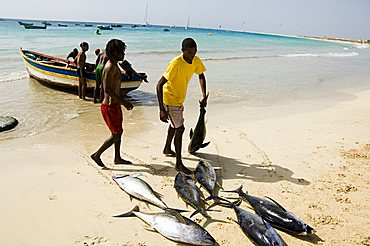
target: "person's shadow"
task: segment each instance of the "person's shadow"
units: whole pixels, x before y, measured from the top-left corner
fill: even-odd
[[[284,180],[300,185],[308,185],[311,183],[305,179],[299,178],[293,178],[294,173],[289,169],[282,167],[278,165],[268,164],[264,164],[248,163],[232,158],[209,153],[195,153],[194,156],[207,161],[211,162],[213,167],[218,167],[222,168],[220,174],[222,179],[234,179],[241,178],[248,179],[255,182],[274,183]],[[199,159],[189,157],[185,157],[182,159],[195,160]]]

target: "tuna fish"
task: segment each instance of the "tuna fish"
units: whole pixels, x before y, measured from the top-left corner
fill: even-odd
[[[217,178],[216,172],[212,165],[206,162],[201,160],[196,167],[195,171],[195,175],[197,182],[207,190],[210,195],[210,196],[214,196],[216,186],[222,188],[220,184],[218,183]]]
[[[205,140],[206,132],[205,119],[205,115],[206,111],[204,107],[200,107],[200,113],[197,124],[193,132],[193,129],[190,130],[190,142],[188,148],[188,152],[192,154],[194,153],[201,148],[208,146],[210,142],[204,143],[202,142]]]
[[[161,200],[162,195],[154,191],[146,182],[139,178],[137,177],[142,175],[140,174],[131,174],[133,175],[113,176],[112,178],[117,184],[120,188],[128,194],[130,198],[131,201],[133,197],[134,198],[147,202],[158,207],[162,209],[166,209],[167,205]]]
[[[250,204],[257,214],[261,216],[264,220],[268,222],[275,227],[280,229],[294,234],[301,235],[311,234],[314,230],[313,228],[297,217],[293,213],[289,212],[274,200],[270,198],[264,199],[249,195],[242,191],[242,186],[237,189],[233,191],[227,191],[238,193],[240,198]]]
[[[286,244],[284,241],[276,231],[269,223],[265,221],[259,216],[255,214],[242,209],[239,207],[233,204],[233,207],[237,217],[238,221],[237,221],[239,225],[248,238],[256,245],[261,246],[285,246]]]
[[[200,190],[195,184],[192,178],[183,174],[179,172],[176,176],[175,178],[175,182],[174,186],[177,192],[179,197],[181,197],[184,202],[192,207],[197,210],[189,217],[191,217],[198,213],[198,212],[202,214],[202,215],[207,218],[211,218],[210,217],[207,213],[205,207],[206,202],[203,200],[203,196]]]
[[[165,212],[151,214],[147,213],[140,212],[137,205],[133,210],[127,213],[113,217],[127,217],[136,216],[142,220],[146,223],[153,229],[159,233],[163,236],[171,240],[178,242],[194,245],[216,245],[215,239],[202,227],[188,218],[184,217],[176,211],[170,209],[166,209]]]

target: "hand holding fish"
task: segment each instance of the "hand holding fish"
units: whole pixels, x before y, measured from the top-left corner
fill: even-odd
[[[204,108],[207,107],[207,101],[209,94],[208,92],[207,95],[206,94],[200,102],[199,100],[200,106],[200,107]]]

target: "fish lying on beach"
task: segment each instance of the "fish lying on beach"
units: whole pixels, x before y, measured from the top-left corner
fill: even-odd
[[[203,142],[205,138],[206,134],[205,117],[206,112],[205,108],[201,106],[200,109],[200,114],[195,129],[190,129],[190,140],[191,138],[188,148],[188,152],[192,154],[194,153],[201,148],[208,146],[210,142],[204,143]]]
[[[148,224],[151,228],[155,230],[163,236],[173,241],[195,245],[216,245],[215,239],[202,227],[196,223],[173,210],[167,209],[163,212],[151,214],[140,212],[138,205],[133,210],[127,213],[113,217],[127,217],[136,216]]]
[[[135,198],[149,203],[158,207],[162,209],[164,209],[168,208],[166,204],[161,200],[162,195],[154,191],[146,182],[139,178],[137,177],[143,175],[141,174],[132,174],[130,175],[116,176],[112,176],[112,178],[122,190],[126,192],[130,197],[130,199]]]
[[[18,120],[13,117],[7,116],[0,116],[0,132],[1,132],[13,129],[15,127],[18,125]]]
[[[232,204],[238,220],[237,222],[243,231],[250,240],[255,244],[261,246],[285,246],[286,244],[284,241],[276,231],[269,223],[265,221],[259,216],[255,214],[242,209],[236,205]]]
[[[191,217],[198,213],[201,213],[204,217],[209,218],[211,217],[207,214],[205,207],[206,203],[203,199],[203,195],[200,190],[195,184],[192,178],[179,172],[176,176],[175,178],[175,182],[174,186],[177,192],[179,197],[181,197],[184,202],[194,208],[196,211],[192,213]]]
[[[217,181],[217,177],[216,172],[212,165],[211,165],[207,162],[200,160],[195,169],[195,175],[197,182],[207,190],[210,195],[210,196],[214,196],[216,186],[222,188],[220,184]]]
[[[238,193],[240,198],[250,204],[257,214],[261,216],[264,220],[268,222],[275,227],[290,233],[301,235],[311,234],[314,230],[314,229],[290,212],[289,212],[274,200],[270,198],[264,199],[249,195],[242,191],[242,186],[233,191],[225,191],[230,192]]]

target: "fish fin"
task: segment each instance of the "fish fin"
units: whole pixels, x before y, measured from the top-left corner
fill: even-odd
[[[240,187],[234,190],[230,190],[230,191],[223,190],[223,192],[234,193],[238,193],[239,195],[239,193],[244,191],[242,191],[243,185],[240,186]],[[246,191],[245,193],[247,193]]]
[[[224,198],[222,198],[218,196],[216,196],[212,195],[208,197],[204,200],[206,201],[211,200],[211,199],[217,201],[215,202],[224,201],[230,203],[230,201]]]
[[[163,198],[163,195],[160,193],[154,191],[154,193],[157,197],[162,198]]]
[[[224,189],[222,186],[221,182],[217,181],[216,184],[221,190],[225,190]]]
[[[171,209],[166,209],[165,212],[171,215],[172,215],[178,219],[181,223],[186,224],[187,224],[186,220],[178,211]]]
[[[284,211],[287,212],[287,210],[281,205],[273,199],[267,196],[265,196],[266,198],[274,203],[280,208]]]
[[[190,218],[191,218],[198,213],[200,213],[200,211],[198,210],[194,211],[190,216]]]
[[[156,232],[156,230],[152,227],[148,225],[145,224],[143,227],[144,227],[144,229],[149,231]]]
[[[200,148],[205,148],[206,147],[210,144],[210,140],[209,142],[201,144]]]
[[[193,133],[194,133],[192,127],[190,130],[189,137],[190,135],[190,139],[192,139]]]
[[[150,209],[149,204],[150,203],[144,202],[146,205],[148,209]]]
[[[112,178],[114,180],[128,176],[130,175],[113,175]]]
[[[136,205],[131,211],[124,213],[120,215],[112,216],[114,217],[118,217],[116,218],[123,217],[130,217],[135,216],[134,212],[140,212],[140,210],[138,206]]]

